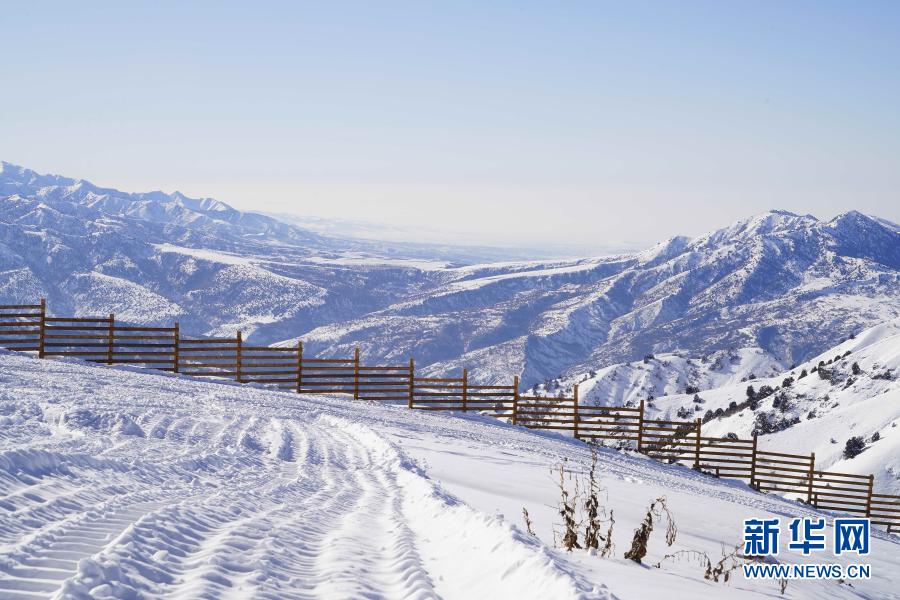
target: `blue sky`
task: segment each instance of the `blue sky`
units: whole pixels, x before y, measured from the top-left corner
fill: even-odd
[[[0,158],[41,171],[70,175],[129,190],[159,189],[220,198],[240,208],[386,222],[417,229],[466,232],[472,240],[527,245],[549,239],[588,246],[620,241],[650,242],[676,234],[695,234],[762,210],[780,208],[827,218],[851,208],[900,221],[900,2],[798,2],[294,3],[26,3],[6,5],[0,13],[0,50],[4,56],[0,92]]]

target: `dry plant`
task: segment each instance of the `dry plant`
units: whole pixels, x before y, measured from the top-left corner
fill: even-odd
[[[598,456],[595,445],[591,445],[591,466],[585,478],[569,471],[569,482],[574,485],[574,491],[570,493],[566,486],[566,458],[550,471],[557,479],[557,486],[560,492],[560,501],[557,508],[562,523],[554,527],[554,547],[564,547],[568,552],[576,549],[598,550],[602,557],[611,556],[614,550],[612,536],[615,520],[611,510],[607,517],[607,512],[600,502],[600,494],[606,491],[600,484],[597,475]],[[527,512],[523,509],[527,527],[530,522]],[[579,531],[584,524],[581,543],[579,539]],[[604,525],[608,525],[604,533]]]
[[[586,518],[584,534],[584,547],[587,549],[598,549],[600,539],[600,509],[598,495],[600,489],[595,477],[597,457],[596,450],[592,448],[592,460],[586,488],[586,496],[584,504],[584,510]]]
[[[743,544],[738,544],[730,551],[726,553],[724,545],[722,549],[722,556],[715,564],[706,552],[693,550],[682,550],[665,556],[653,566],[660,569],[663,562],[670,560],[678,561],[684,558],[688,560],[699,562],[705,568],[704,579],[716,582],[728,582],[732,572],[738,569],[744,564],[757,560],[757,558],[744,555],[739,551]]]
[[[605,535],[602,539],[604,540],[604,545],[600,550],[601,557],[608,557],[612,556],[615,548],[612,539],[613,529],[615,522],[614,513],[611,509],[610,512],[608,522],[609,522],[609,526]]]
[[[625,554],[625,558],[640,563],[646,555],[649,538],[654,528],[654,517],[659,519],[665,516],[667,524],[666,531],[666,546],[672,546],[676,538],[677,530],[674,520],[667,506],[665,497],[659,497],[650,504],[641,525],[635,531],[631,549]]]
[[[559,466],[559,480],[558,485],[561,495],[561,499],[558,508],[558,513],[563,521],[562,525],[563,529],[561,536],[561,541],[562,547],[569,551],[582,548],[578,541],[578,524],[575,518],[576,514],[576,507],[578,495],[577,480],[575,482],[575,491],[571,497],[565,485],[565,472],[564,467],[561,463]]]
[[[600,550],[600,542],[605,543],[601,551],[601,556],[608,556],[614,551],[611,537],[614,520],[611,512],[609,517],[606,516],[606,509],[600,506],[599,494],[605,490],[600,486],[597,477],[597,462],[598,458],[596,449],[592,444],[591,449],[591,464],[585,488],[586,495],[583,507],[585,518],[585,523],[583,539],[584,548]],[[601,531],[601,528],[604,523],[610,523],[605,536]]]
[[[530,518],[529,514],[526,508],[523,507],[522,511],[523,513],[523,517],[526,528],[526,532],[532,536],[537,537],[533,529],[533,523]]]
[[[665,556],[653,566],[660,569],[665,561],[679,561],[683,559],[698,562],[704,569],[704,579],[709,581],[726,583],[730,581],[733,572],[741,569],[743,565],[753,562],[762,562],[764,557],[745,555],[740,551],[744,543],[739,543],[727,551],[723,544],[721,551],[722,557],[714,563],[706,552],[691,550],[682,550]],[[777,580],[782,596],[785,591],[788,583],[786,579]]]

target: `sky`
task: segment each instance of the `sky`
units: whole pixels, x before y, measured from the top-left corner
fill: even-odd
[[[218,198],[241,209],[379,223],[408,231],[412,241],[458,239],[501,245],[571,244],[586,248],[652,242],[678,234],[694,235],[774,207],[828,219],[851,208],[900,222],[900,2],[812,2],[255,2],[36,2],[7,4],[0,11],[0,159],[41,171],[82,178],[129,191],[165,190]]]

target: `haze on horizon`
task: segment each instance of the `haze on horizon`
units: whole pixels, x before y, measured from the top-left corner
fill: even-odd
[[[853,209],[900,222],[900,37],[900,5],[890,2],[754,4],[688,3],[456,4],[450,5],[337,3],[319,4],[272,3],[251,10],[237,3],[47,3],[7,7],[0,23],[4,94],[0,94],[0,158],[35,170],[82,178],[130,192],[157,189],[218,198],[241,209],[380,223],[434,240],[526,246],[552,243],[600,248],[623,242],[649,244],[676,234],[695,235],[772,207],[825,218]]]

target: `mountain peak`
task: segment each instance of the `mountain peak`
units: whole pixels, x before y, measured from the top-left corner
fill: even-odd
[[[747,228],[767,231],[778,228],[788,227],[799,224],[804,225],[819,222],[813,215],[800,215],[787,210],[777,209],[772,209],[767,211],[754,215],[749,218],[738,221],[735,225],[743,223]]]
[[[742,243],[754,238],[805,229],[821,222],[812,215],[799,215],[786,210],[773,209],[736,221],[728,226],[697,237],[693,242],[693,246],[714,246],[726,243]]]
[[[851,210],[842,213],[836,216],[827,223],[839,226],[843,224],[868,225],[880,224],[878,219],[855,210]]]
[[[849,233],[866,234],[866,232],[886,232],[897,233],[900,228],[895,224],[889,221],[868,215],[855,210],[851,210],[840,214],[828,221],[826,225],[838,233]]]
[[[780,209],[771,209],[758,214],[758,216],[767,215],[774,215],[792,217],[798,217],[802,216],[788,210]]]
[[[0,161],[0,173],[7,174],[21,174],[30,170],[21,166],[5,161]]]

